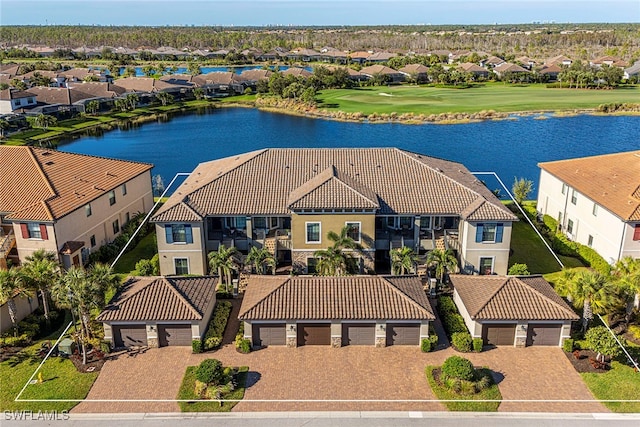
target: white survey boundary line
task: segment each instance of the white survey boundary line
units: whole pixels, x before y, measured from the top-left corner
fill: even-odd
[[[141,223],[135,231],[112,263],[111,263],[110,267],[113,268],[140,230],[146,223],[149,218],[155,211],[156,207],[160,204],[162,199],[174,183],[177,178],[181,176],[188,176],[192,173],[177,173],[165,189],[156,202],[147,214]]]
[[[637,362],[632,358],[625,347],[620,341],[616,335],[605,321],[599,313],[598,316],[611,335],[612,335],[627,357],[629,361],[633,364],[636,370],[636,373],[640,373],[640,367],[639,367]]]
[[[495,172],[470,172],[474,175],[491,175],[495,177],[506,192],[509,197],[515,204],[536,233],[540,238],[547,248],[561,267],[564,268],[565,266],[556,254],[552,249],[538,230],[529,218],[522,208],[517,202],[506,186],[500,178]]]

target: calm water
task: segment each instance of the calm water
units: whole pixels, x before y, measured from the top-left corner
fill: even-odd
[[[152,174],[161,174],[167,184],[177,172],[190,172],[201,162],[268,147],[394,147],[461,162],[472,171],[495,171],[510,188],[515,177],[525,177],[537,183],[539,176],[538,162],[640,149],[640,117],[605,117],[583,116],[537,120],[530,117],[511,120],[454,125],[441,125],[361,124],[312,119],[263,112],[253,109],[237,108],[216,109],[210,114],[177,116],[165,123],[154,122],[129,130],[115,130],[98,137],[84,137],[59,147],[65,151],[149,162],[155,165]],[[489,178],[485,180],[491,189],[497,188],[497,184]]]

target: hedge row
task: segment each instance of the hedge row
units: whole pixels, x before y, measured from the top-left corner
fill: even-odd
[[[203,347],[203,351],[207,351],[219,347],[222,342],[223,334],[230,314],[232,309],[232,303],[229,301],[218,301],[214,310],[213,316],[208,325],[208,329],[205,335]]]
[[[451,297],[447,296],[441,296],[438,301],[437,309],[445,330],[450,340],[451,340],[454,333],[461,332],[468,332],[464,321]]]
[[[121,234],[114,239],[111,243],[102,246],[97,250],[92,252],[89,257],[90,263],[100,262],[103,263],[107,263],[113,260],[119,254],[131,237],[137,228],[142,222],[144,220],[145,214],[139,212],[134,215],[129,222],[123,225],[121,230]],[[147,223],[141,229],[127,249],[128,251],[134,248],[142,238],[155,228],[153,224]]]
[[[39,310],[26,317],[17,324],[18,335],[14,337],[14,330],[12,327],[0,336],[0,347],[21,347],[29,345],[37,337],[49,332],[44,315]],[[50,311],[49,316],[52,326],[55,326],[60,313],[56,311]]]

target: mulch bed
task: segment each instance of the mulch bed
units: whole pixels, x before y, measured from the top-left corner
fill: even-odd
[[[105,362],[105,358],[92,358],[87,355],[87,363],[83,365],[82,362],[82,355],[74,355],[69,358],[75,366],[78,371],[83,373],[92,372],[96,372],[100,371],[103,366]]]
[[[610,368],[610,364],[608,363],[603,367],[595,367],[591,360],[596,360],[597,353],[591,350],[576,350],[572,353],[563,352],[565,355],[572,364],[578,373],[603,373],[607,372]]]

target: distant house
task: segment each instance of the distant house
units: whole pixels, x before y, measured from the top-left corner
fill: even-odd
[[[594,59],[589,62],[590,65],[599,68],[604,65],[612,67],[624,68],[630,66],[627,62],[618,57],[608,55]]]
[[[48,86],[57,87],[64,87],[66,79],[64,75],[59,72],[50,71],[44,70],[36,70],[20,75],[18,78],[32,87],[35,77],[47,78],[49,82]]]
[[[546,65],[555,65],[553,64],[560,66],[570,66],[573,62],[573,60],[563,55],[560,55],[546,59],[544,63]]]
[[[292,50],[286,54],[286,58],[290,60],[297,61],[307,62],[316,61],[320,61],[321,57],[320,53],[312,49],[302,48],[298,48]]]
[[[322,48],[320,54],[320,60],[324,62],[346,64],[347,62],[347,58],[348,54],[345,52],[337,49],[329,48]]]
[[[148,164],[75,154],[26,146],[0,146],[0,156],[6,164],[11,165],[11,177],[0,179],[0,225],[5,231],[0,239],[0,247],[13,246],[17,249],[17,258],[13,262],[20,263],[39,248],[56,253],[65,268],[86,263],[90,252],[112,241],[121,234],[122,227],[138,212],[147,212],[153,205],[150,171],[153,165]],[[0,252],[5,257],[11,256],[10,252]]]
[[[218,96],[225,96],[243,93],[245,87],[243,78],[238,74],[231,72],[212,72],[205,74],[201,74],[193,77],[191,81],[198,87],[203,89],[206,95],[215,97]]]
[[[368,57],[372,54],[372,52],[364,51],[356,51],[348,54],[348,59],[349,59],[351,63],[357,63],[362,64],[366,62]]]
[[[636,61],[632,66],[625,69],[624,72],[624,77],[625,79],[629,79],[633,77],[637,77],[640,76],[640,61]]]
[[[543,65],[541,69],[536,72],[542,76],[547,76],[547,81],[552,82],[557,81],[559,77],[563,70],[560,66],[556,64],[550,65]]]
[[[388,52],[375,52],[370,55],[366,58],[366,62],[375,63],[379,63],[386,62],[393,58],[397,56],[397,54]]]
[[[466,73],[470,73],[476,78],[488,78],[489,74],[489,70],[478,65],[473,63],[462,63],[457,67],[460,72]]]
[[[398,83],[404,80],[404,75],[398,71],[386,66],[380,65],[370,65],[372,66],[365,67],[360,70],[361,74],[371,79],[380,76],[384,76],[388,82],[393,83]]]
[[[506,63],[507,62],[503,59],[499,57],[495,56],[491,56],[487,58],[480,61],[480,65],[484,67],[490,68],[494,68],[502,64]]]
[[[428,74],[429,68],[422,64],[409,64],[397,70],[406,77],[404,78],[415,78],[417,82],[428,82]]]
[[[507,75],[513,75],[526,76],[530,75],[530,71],[516,64],[508,63],[509,62],[504,62],[494,67],[493,70],[496,75],[501,78]]]
[[[239,79],[245,86],[255,88],[258,81],[268,81],[273,71],[261,69],[251,69],[243,71],[239,76]]]
[[[313,73],[302,68],[296,67],[291,67],[281,72],[283,76],[292,75],[294,75],[292,76],[307,78],[313,75]]]
[[[37,96],[35,93],[28,91],[23,91],[12,89],[0,90],[0,114],[8,114],[26,107],[28,108],[37,105]]]
[[[570,239],[594,249],[609,263],[613,263],[626,256],[640,259],[640,150],[613,154],[539,163],[541,171],[537,203],[537,209],[540,214],[548,215],[558,221],[559,227]]]
[[[527,69],[531,71],[537,64],[538,63],[534,60],[526,56],[522,56],[515,59],[516,63],[520,64],[522,67]]]
[[[541,276],[475,276],[454,274],[449,277],[454,290],[453,298],[473,338],[482,338],[484,345],[497,346],[561,346],[564,340],[570,338],[572,322],[580,318]]]

